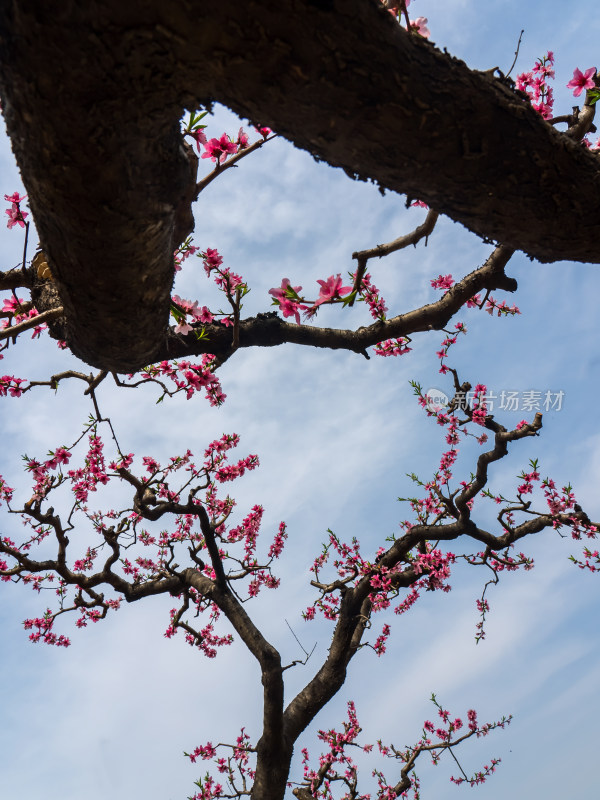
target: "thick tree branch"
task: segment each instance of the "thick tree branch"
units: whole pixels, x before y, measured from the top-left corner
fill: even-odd
[[[14,268],[5,272],[0,272],[0,290],[11,290],[19,288],[32,288],[33,284],[32,276],[29,270],[21,268]]]
[[[311,680],[291,701],[284,712],[285,731],[292,741],[296,740],[301,733],[318,713],[337,692],[345,682],[347,666],[356,652],[370,615],[370,604],[367,599],[357,602],[353,590],[342,590],[342,599],[338,619],[326,660]]]
[[[217,572],[217,581],[211,594],[211,598],[223,612],[246,646],[259,663],[263,688],[263,732],[256,746],[257,764],[252,796],[256,800],[283,795],[293,749],[293,740],[283,734],[283,704],[284,694],[283,671],[279,652],[266,640],[227,585],[220,581],[219,572],[224,579],[222,569]],[[187,569],[184,575],[193,587],[199,584],[206,578],[195,570]],[[206,515],[201,520],[203,532],[208,539],[214,536]],[[215,550],[214,537],[208,551]]]
[[[196,194],[196,156],[182,141],[178,123],[183,110],[216,98],[243,116],[270,126],[305,150],[354,176],[421,199],[476,232],[544,261],[563,259],[600,262],[600,224],[595,206],[600,188],[599,158],[541,119],[524,100],[491,75],[476,72],[417,37],[407,35],[377,0],[282,0],[233,0],[226,4],[117,0],[84,3],[9,0],[0,7],[0,89],[5,117],[37,227],[66,314],[66,340],[75,354],[95,366],[125,373],[158,359],[165,343],[173,274],[172,251],[193,230],[191,204]]]

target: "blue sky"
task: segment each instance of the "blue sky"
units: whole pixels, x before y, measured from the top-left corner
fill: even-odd
[[[364,358],[346,353],[315,352],[290,345],[238,354],[219,371],[227,402],[214,410],[201,398],[174,399],[157,406],[153,389],[125,393],[106,387],[99,392],[101,408],[116,424],[124,451],[163,459],[189,448],[198,452],[224,431],[241,434],[240,454],[259,453],[262,467],[231,486],[241,513],[258,501],[265,506],[264,535],[268,539],[282,518],[288,523],[289,543],[278,571],[283,584],[278,593],[265,593],[249,609],[288,662],[300,656],[286,619],[307,649],[317,646],[309,665],[287,671],[289,697],[310,678],[328,650],[327,625],[303,623],[299,614],[313,599],[308,568],[329,527],[346,540],[356,535],[373,552],[409,513],[395,499],[412,492],[407,471],[429,478],[445,448],[438,428],[416,407],[408,381],[448,390],[435,358],[441,335],[415,336],[413,353],[400,359]],[[341,725],[347,700],[355,700],[365,743],[381,739],[402,746],[418,740],[423,720],[432,717],[431,691],[457,716],[474,706],[483,720],[515,714],[509,729],[465,746],[460,758],[468,773],[498,755],[504,760],[496,775],[476,791],[481,799],[542,796],[547,800],[596,797],[595,729],[600,658],[597,617],[599,577],[576,570],[567,559],[577,545],[549,533],[523,547],[537,562],[533,572],[509,574],[488,594],[492,608],[485,641],[475,647],[476,599],[486,578],[479,570],[456,566],[451,594],[427,593],[408,615],[393,618],[388,653],[381,660],[365,649],[352,662],[347,683],[302,741],[317,756],[314,729]],[[0,760],[6,797],[37,797],[175,800],[187,797],[204,768],[189,766],[181,753],[207,741],[233,741],[243,724],[255,740],[261,703],[259,671],[239,643],[209,662],[178,639],[163,639],[170,603],[161,597],[124,609],[98,625],[76,632],[64,621],[73,646],[66,651],[29,643],[20,621],[43,611],[47,600],[26,589],[3,585],[0,613],[3,646],[0,652]],[[493,473],[492,486],[508,495],[529,458],[539,457],[543,474],[572,485],[591,518],[599,519],[600,427],[595,409],[598,392],[598,266],[565,263],[538,265],[517,254],[507,270],[519,280],[519,318],[499,319],[471,310],[460,315],[470,329],[455,350],[462,379],[500,391],[564,391],[563,409],[545,414],[542,436],[515,445]],[[352,269],[351,253],[406,233],[423,219],[423,210],[404,210],[404,199],[355,182],[278,139],[222,176],[202,194],[197,206],[195,244],[219,249],[226,263],[252,286],[245,309],[248,315],[271,308],[268,290],[286,277],[311,293],[317,279]],[[428,17],[433,40],[477,69],[510,66],[521,27],[525,30],[516,72],[528,69],[549,48],[556,54],[556,110],[561,114],[575,103],[565,86],[575,68],[596,65],[599,26],[596,5],[509,1],[414,0],[410,12]],[[42,388],[19,399],[0,399],[0,474],[25,494],[30,482],[20,470],[20,454],[44,456],[47,450],[74,439],[91,410],[78,386],[63,385],[56,394]],[[436,297],[428,282],[439,274],[465,275],[486,258],[490,248],[449,219],[441,220],[427,246],[400,252],[373,266],[372,275],[395,315]],[[25,340],[5,355],[0,372],[39,380],[75,362],[49,341]],[[447,778],[457,770],[446,756],[437,768],[421,763],[422,798],[453,798],[471,790],[454,787]],[[214,295],[200,267],[190,262],[175,284],[177,293],[209,305]],[[23,190],[5,137],[0,144],[1,194]],[[322,311],[320,322],[342,327],[369,323],[364,308],[346,312],[337,307]],[[1,227],[2,270],[21,262],[22,236]],[[218,108],[207,133],[235,132],[240,124],[227,110]],[[16,537],[20,522],[0,516],[0,532]],[[496,418],[510,426],[526,414],[509,412]],[[467,451],[461,464],[466,478],[473,462]],[[365,791],[369,772],[380,761],[365,762]]]

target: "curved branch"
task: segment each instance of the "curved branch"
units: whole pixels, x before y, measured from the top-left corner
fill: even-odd
[[[517,290],[517,281],[504,274],[504,268],[515,251],[509,248],[501,246],[496,248],[484,264],[459,281],[437,301],[385,321],[379,321],[355,330],[345,330],[287,323],[274,313],[260,314],[256,317],[241,321],[239,327],[239,348],[257,346],[270,347],[288,343],[332,349],[343,349],[362,354],[370,347],[390,338],[406,337],[418,332],[443,329],[449,321],[467,301],[482,290],[502,289],[511,292]],[[198,340],[192,333],[185,336],[171,334],[158,355],[160,361],[208,353],[215,354],[222,363],[232,355],[231,332],[227,326],[214,324],[196,326],[205,330],[206,336]]]
[[[576,115],[574,122],[568,129],[566,134],[575,140],[580,140],[595,127],[593,123],[595,116],[596,105],[591,105],[585,104],[583,110]]]
[[[401,236],[389,243],[382,245],[378,245],[373,248],[352,253],[352,258],[357,260],[357,270],[352,292],[357,292],[359,289],[366,270],[368,259],[375,257],[382,257],[412,245],[416,245],[422,238],[426,239],[432,232],[439,216],[438,212],[430,209],[424,222],[410,233]],[[354,305],[354,298],[349,304]]]
[[[426,238],[431,234],[439,217],[439,212],[430,209],[423,223],[408,234],[403,235],[389,243],[378,246],[365,250],[352,253],[352,258],[357,260],[359,263],[374,257],[382,257],[412,245],[416,246],[421,239]]]

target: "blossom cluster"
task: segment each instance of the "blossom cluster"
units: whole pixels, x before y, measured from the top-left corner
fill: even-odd
[[[518,74],[516,81],[516,88],[526,94],[535,110],[545,119],[551,119],[554,101],[553,90],[548,81],[555,77],[554,64],[554,55],[552,51],[548,51],[543,57],[537,59],[531,71]]]
[[[240,300],[249,292],[247,284],[242,277],[227,267],[223,267],[223,258],[216,249],[208,248],[203,251],[198,247],[192,245],[189,238],[183,248],[176,251],[176,271],[181,268],[181,264],[183,260],[193,254],[202,259],[205,272],[208,278],[212,276],[219,289],[224,293],[233,309],[233,315],[238,314],[241,308]],[[191,301],[173,294],[171,305],[171,314],[177,323],[174,329],[175,333],[186,335],[192,332],[199,338],[205,338],[205,329],[196,327],[215,322],[219,322],[227,327],[235,323],[231,312],[213,312],[206,306],[200,306],[198,301]]]
[[[583,547],[583,554],[584,560],[577,559],[573,556],[569,557],[572,562],[581,569],[586,569],[592,572],[600,572],[600,550],[595,550],[593,551],[586,547]]]
[[[19,397],[23,394],[23,389],[22,387],[26,380],[10,375],[0,376],[0,398],[9,395],[15,397]],[[2,358],[1,353],[0,358]]]
[[[55,634],[52,630],[53,621],[54,617],[50,609],[47,609],[43,617],[23,620],[24,629],[33,631],[29,637],[32,642],[36,643],[42,641],[47,644],[55,645],[59,647],[66,647],[70,646],[70,641],[67,636]]]
[[[35,307],[29,302],[16,296],[3,300],[3,305],[0,311],[0,318],[2,321],[0,325],[0,329],[6,329],[13,324],[16,325],[27,320],[35,318],[39,313]],[[33,327],[32,338],[38,338],[42,332],[47,326],[44,324]]]
[[[5,214],[7,214],[9,218],[6,226],[11,230],[16,224],[23,228],[24,228],[26,224],[25,220],[29,213],[24,211],[21,208],[21,203],[26,199],[27,195],[21,195],[17,192],[15,192],[11,195],[4,194],[4,200],[10,204],[8,209],[5,210]]]
[[[456,559],[455,553],[442,551],[425,542],[423,551],[416,552],[391,567],[382,565],[379,560],[386,550],[381,548],[374,563],[362,557],[358,541],[354,538],[351,543],[345,543],[329,530],[329,540],[311,567],[318,585],[322,586],[322,594],[316,602],[307,608],[303,615],[306,620],[313,620],[319,610],[326,619],[336,620],[339,614],[340,595],[327,589],[331,581],[319,585],[319,574],[329,560],[332,551],[336,554],[333,565],[341,582],[355,586],[366,577],[373,591],[369,596],[373,613],[389,608],[392,600],[398,593],[398,575],[412,576],[410,590],[394,608],[396,614],[406,613],[414,604],[423,590],[436,590],[449,591],[450,568]],[[447,429],[445,436],[450,449],[442,454],[439,469],[430,482],[424,484],[415,476],[410,476],[427,491],[425,497],[401,498],[409,502],[419,525],[438,525],[448,514],[448,506],[442,495],[443,487],[449,487],[452,476],[452,469],[458,454],[457,446],[460,436],[473,436],[467,426],[460,424],[456,415],[443,409],[432,409],[418,384],[413,383],[419,403],[429,416],[435,417],[438,424]],[[486,385],[476,384],[471,405],[465,409],[469,421],[485,427],[487,418]],[[531,562],[521,553],[519,561],[508,556],[487,559],[490,566],[500,565],[504,568],[523,566],[530,568]],[[383,655],[390,628],[385,624],[373,647],[378,654]],[[406,521],[399,523],[402,530],[409,531],[415,523]],[[470,484],[462,480],[461,485],[463,494],[470,491]],[[487,439],[487,433],[475,437],[481,446]],[[473,506],[475,498],[471,497],[465,504],[470,511]],[[535,471],[526,475],[532,480],[536,475]],[[513,520],[507,516],[507,524],[513,524]],[[523,430],[523,435],[527,435],[528,427]]]
[[[466,301],[466,308],[480,308],[485,304],[485,309],[488,314],[493,315],[495,311],[498,317],[503,316],[513,316],[521,313],[516,305],[509,306],[505,301],[498,302],[490,295],[486,295],[483,303],[478,293]],[[445,275],[440,275],[430,281],[431,285],[434,289],[449,290],[455,285],[455,280],[451,274]]]
[[[204,354],[199,363],[193,363],[187,360],[171,361],[165,361],[146,367],[141,370],[142,381],[152,381],[159,384],[164,389],[160,401],[165,396],[172,396],[180,392],[184,392],[187,399],[191,399],[195,393],[203,390],[211,406],[220,406],[226,398],[219,380],[213,371],[215,366],[215,356],[211,354]],[[161,378],[167,378],[176,386],[175,390],[169,390],[161,380]],[[126,384],[134,387],[139,384]],[[128,376],[132,379],[133,375]]]
[[[224,132],[221,137],[215,137],[208,139],[204,131],[205,126],[198,125],[192,129],[189,126],[183,133],[193,139],[199,153],[202,145],[204,151],[201,156],[202,159],[208,159],[220,166],[227,157],[234,155],[249,147],[249,137],[241,126],[235,138],[229,136]]]
[[[223,259],[216,249],[207,248],[206,251],[199,252],[199,256],[203,261],[204,269],[208,278],[212,275],[216,284],[227,296],[232,297],[236,290],[247,290],[247,284],[241,276],[235,273],[228,267],[222,267]]]
[[[218,771],[227,782],[230,788],[237,792],[236,785],[240,779],[244,785],[247,779],[254,780],[255,770],[250,764],[250,757],[255,752],[255,748],[251,746],[250,738],[243,727],[234,745],[220,744],[214,746],[211,742],[198,746],[190,753],[183,753],[192,763],[196,763],[198,759],[214,761]],[[195,783],[199,790],[188,800],[212,800],[223,796],[224,792],[223,785],[217,781],[207,772],[203,779],[198,779]],[[217,755],[219,750],[231,750],[231,754],[227,757]]]
[[[554,99],[553,90],[548,81],[555,77],[554,62],[554,55],[552,51],[548,51],[543,57],[537,59],[532,69],[528,72],[524,72],[518,75],[515,84],[516,88],[527,96],[533,108],[545,119],[551,120],[553,113]],[[600,92],[597,87],[597,71],[595,67],[591,67],[582,72],[579,68],[575,68],[571,80],[566,84],[567,88],[572,89],[575,97],[580,97],[582,92],[586,91],[586,103],[595,103],[600,97]],[[600,149],[600,136],[593,146],[586,135],[581,142],[586,146],[595,150]]]
[[[530,459],[530,471],[523,470],[517,477],[521,482],[518,486],[516,492],[518,501],[524,503],[526,496],[533,495],[536,483],[541,487],[549,513],[553,518],[553,527],[558,530],[565,525],[564,517],[568,518],[568,525],[571,530],[571,537],[575,540],[579,540],[584,536],[588,538],[595,538],[598,533],[598,527],[592,524],[582,512],[570,485],[565,485],[558,490],[554,480],[548,477],[542,480],[537,459]],[[494,500],[498,505],[508,500],[502,495],[497,495],[487,488],[481,495]],[[517,425],[517,429],[521,429],[527,423],[523,421]],[[513,515],[509,511],[509,522],[513,523]]]
[[[191,256],[196,254],[200,248],[191,244],[191,237],[189,237],[174,251],[174,267],[176,273],[181,271],[183,263]]]
[[[514,303],[511,307],[504,301],[497,302],[492,295],[484,297],[484,303],[480,300],[480,295],[476,294],[466,302],[466,308],[481,308],[484,304],[486,313],[492,315],[496,313],[498,317],[505,316],[514,316],[521,313],[518,307]]]
[[[25,627],[33,630],[31,640],[66,646],[69,640],[53,633],[52,628],[56,617],[67,611],[78,611],[76,626],[80,628],[104,618],[108,612],[119,608],[121,596],[107,597],[88,588],[101,581],[111,582],[106,572],[110,563],[134,586],[158,580],[172,573],[170,566],[176,547],[187,546],[194,554],[198,568],[211,580],[215,578],[214,551],[209,558],[205,530],[196,525],[201,508],[206,509],[223,569],[230,562],[230,580],[245,580],[248,598],[258,595],[262,588],[276,588],[280,581],[271,573],[271,563],[282,554],[287,536],[285,523],[281,522],[262,564],[257,557],[258,538],[263,512],[262,506],[255,505],[239,524],[230,527],[227,522],[235,506],[232,497],[219,498],[219,487],[258,467],[258,457],[252,454],[230,462],[231,451],[240,443],[237,434],[228,434],[210,443],[205,450],[203,462],[197,466],[190,451],[171,458],[165,466],[150,456],[143,457],[144,478],[136,478],[131,472],[135,455],[121,453],[107,465],[97,421],[92,420],[87,431],[87,447],[82,465],[68,469],[75,448],[86,435],[85,431],[73,445],[59,447],[48,453],[47,459],[24,457],[26,468],[34,478],[31,498],[19,511],[24,523],[33,533],[19,545],[5,537],[0,543],[0,576],[1,580],[19,580],[37,591],[60,575],[56,592],[61,601],[58,611],[48,613],[39,620],[28,620]],[[214,630],[221,612],[211,600],[190,586],[180,608],[172,609],[170,623],[165,634],[169,639],[182,627],[187,642],[212,659],[218,648],[233,641],[231,635],[220,635]],[[81,536],[70,545],[57,516],[41,516],[42,505],[51,493],[62,486],[70,490],[72,506],[68,521],[76,514],[82,514],[89,520],[98,537],[94,544],[85,544]],[[90,494],[116,479],[124,485],[133,485],[137,492],[133,509],[94,511],[88,505]],[[55,534],[62,552],[56,563],[45,559],[35,571],[32,550],[51,534]],[[155,518],[147,509],[161,508],[173,516],[174,524],[155,533],[143,527],[145,518]],[[0,500],[11,510],[13,491],[0,477]],[[205,624],[196,629],[187,619],[188,610],[209,616]],[[178,474],[184,476],[179,487],[174,489],[169,482]],[[101,555],[108,545],[114,555],[108,563]],[[70,587],[75,591],[74,604],[66,605]],[[134,542],[142,552],[130,554],[129,549]],[[188,488],[188,503],[182,506],[182,494]],[[242,554],[235,556],[235,547],[240,542]],[[83,548],[79,553],[71,554],[71,548]],[[205,492],[202,500],[196,498],[198,491]],[[121,554],[121,544],[129,550]]]
[[[336,276],[332,275],[327,279],[316,281],[320,286],[318,298],[314,301],[308,301],[299,295],[303,286],[292,286],[288,278],[283,279],[280,287],[269,289],[273,299],[272,303],[280,308],[284,317],[294,316],[297,324],[300,324],[300,310],[308,318],[314,317],[321,305],[342,301],[345,296],[350,294],[352,286],[344,286],[340,273]]]
[[[378,558],[373,562],[362,557],[358,540],[354,537],[350,543],[343,542],[333,532],[329,530],[329,543],[323,546],[322,552],[314,561],[310,569],[318,584],[320,573],[329,560],[331,553],[336,553],[332,564],[340,580],[355,587],[365,578],[373,591],[369,595],[372,613],[388,610],[398,593],[397,576],[411,576],[413,580],[410,600],[403,599],[393,610],[397,615],[405,612],[418,598],[420,590],[449,592],[450,565],[455,562],[455,555],[450,552],[445,553],[427,544],[425,552],[418,552],[391,567],[383,566]],[[338,593],[323,591],[321,596],[303,612],[303,618],[308,621],[314,619],[318,610],[326,619],[334,621],[339,617],[340,597]],[[391,632],[390,626],[385,623],[373,646],[374,651],[380,656],[386,652],[385,644]],[[381,548],[378,557],[385,553],[385,548]]]
[[[411,0],[382,0],[382,1],[391,14],[402,24],[408,17],[407,10]],[[430,32],[427,26],[428,20],[424,17],[420,16],[413,20],[409,20],[409,28],[412,33],[424,38],[429,38]]]
[[[441,343],[441,349],[435,353],[439,361],[440,359],[441,365],[438,372],[445,375],[450,370],[444,362],[445,357],[446,358],[451,347],[457,343],[457,334],[466,334],[467,330],[465,324],[460,322],[455,324],[456,335],[447,335]],[[420,401],[422,406],[426,407],[426,402]]]
[[[175,333],[186,335],[192,330],[192,326],[185,319],[188,315],[195,322],[203,324],[208,324],[213,322],[215,318],[211,311],[205,306],[199,307],[198,301],[191,301],[180,297],[176,293],[172,297],[172,301],[177,307],[170,312],[175,317],[177,324],[174,329]]]
[[[313,797],[317,797],[326,800],[333,800],[332,782],[340,779],[350,788],[356,788],[357,778],[357,766],[345,750],[350,745],[356,746],[366,752],[371,752],[373,745],[358,746],[355,741],[361,730],[358,721],[354,702],[350,701],[347,705],[348,721],[343,723],[343,731],[338,732],[334,729],[318,731],[318,738],[328,746],[328,750],[319,756],[319,769],[311,768],[309,752],[305,746],[302,750],[303,778]],[[351,794],[358,799],[368,798],[368,795]],[[340,768],[344,771],[339,773]]]
[[[374,346],[375,353],[383,357],[387,357],[405,355],[413,349],[408,347],[409,339],[402,337],[401,338],[385,340]]]
[[[226,133],[219,137],[208,138],[204,132],[207,126],[201,122],[207,115],[209,111],[196,111],[191,114],[189,119],[183,129],[183,135],[191,138],[195,143],[198,152],[201,152],[201,147],[205,148],[200,158],[207,159],[216,164],[216,169],[222,166],[229,156],[233,156],[247,149],[250,145],[248,135],[241,126],[236,136],[231,136]],[[271,129],[265,126],[254,127],[255,131],[265,140],[272,134]]]
[[[402,795],[398,794],[398,784],[388,783],[382,771],[375,769],[371,773],[377,779],[378,787],[377,796],[379,800],[396,800],[397,796],[406,797],[411,789],[415,800],[419,800],[419,779],[413,768],[420,755],[428,753],[434,765],[438,764],[444,751],[450,749],[454,758],[458,762],[453,749],[472,737],[485,737],[494,730],[503,729],[510,724],[512,717],[503,717],[496,722],[479,725],[477,712],[473,709],[468,709],[466,729],[461,718],[453,716],[438,703],[435,693],[430,698],[437,709],[441,722],[436,724],[427,719],[424,723],[422,736],[414,745],[401,749],[393,745],[384,744],[380,739],[377,743],[379,754],[407,766],[401,772],[408,773],[409,789],[402,784]],[[362,730],[359,724],[355,705],[351,700],[347,705],[348,720],[343,723],[343,730],[318,730],[318,737],[328,748],[319,756],[318,767],[311,767],[309,752],[306,747],[302,749],[303,783],[313,796],[322,800],[333,800],[333,785],[340,782],[346,790],[346,797],[352,797],[358,800],[369,800],[370,795],[359,793],[357,766],[346,750],[352,747],[367,753],[373,752],[374,744],[358,744],[357,739]],[[501,759],[492,759],[490,763],[469,777],[456,778],[452,775],[449,780],[458,785],[465,782],[472,786],[483,783],[495,770]]]
[[[369,308],[372,317],[377,321],[385,321],[388,309],[386,304],[378,289],[373,283],[369,273],[365,273],[362,278],[358,291],[361,300],[363,300]],[[352,277],[356,280],[356,272]]]

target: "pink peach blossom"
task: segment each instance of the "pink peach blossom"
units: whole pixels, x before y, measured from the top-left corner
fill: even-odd
[[[591,67],[583,73],[577,68],[575,68],[572,78],[567,85],[567,88],[573,89],[574,96],[579,97],[583,90],[593,89],[595,85],[594,78],[596,71],[596,67]]]

